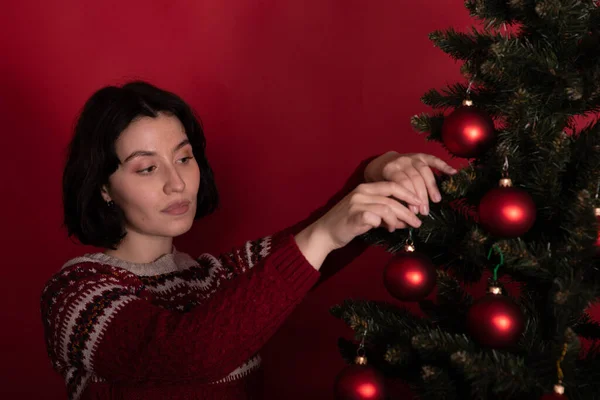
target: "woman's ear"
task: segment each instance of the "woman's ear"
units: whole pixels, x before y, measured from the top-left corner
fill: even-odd
[[[108,202],[112,200],[112,199],[108,192],[108,188],[107,185],[103,185],[101,188],[101,194],[105,202]]]

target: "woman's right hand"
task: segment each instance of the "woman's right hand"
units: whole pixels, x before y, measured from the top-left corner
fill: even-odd
[[[362,183],[335,205],[315,223],[315,228],[321,231],[330,241],[333,250],[343,247],[356,237],[367,232],[372,228],[385,227],[391,232],[410,226],[417,228],[421,225],[421,220],[407,207],[411,205],[419,207],[422,203],[417,196],[397,183],[389,181],[379,181],[368,183]]]

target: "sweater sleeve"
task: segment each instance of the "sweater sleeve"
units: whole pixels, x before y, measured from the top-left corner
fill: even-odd
[[[319,274],[302,255],[292,235],[284,235],[268,256],[263,259],[249,271],[235,279],[224,281],[215,293],[188,313],[170,311],[152,304],[136,289],[113,276],[91,277],[76,282],[74,277],[63,277],[58,283],[68,284],[69,288],[58,295],[52,287],[46,289],[42,308],[46,325],[46,335],[49,353],[55,365],[66,370],[73,367],[82,368],[110,382],[132,384],[143,382],[177,382],[191,380],[210,382],[223,378],[254,355],[273,334],[318,279]]]

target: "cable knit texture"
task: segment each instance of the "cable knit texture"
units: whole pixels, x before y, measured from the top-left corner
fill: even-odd
[[[102,253],[92,253],[70,260],[48,282],[42,294],[41,305],[47,348],[53,367],[65,378],[69,399],[221,399],[260,399],[260,357],[257,352],[274,333],[321,275],[305,259],[291,234],[281,232],[275,235],[247,242],[242,246],[218,257],[206,253],[195,259],[175,249],[151,263],[143,264],[128,263]]]

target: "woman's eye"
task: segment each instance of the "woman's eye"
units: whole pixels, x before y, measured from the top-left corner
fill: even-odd
[[[190,160],[194,157],[190,156],[187,156],[189,157],[185,157],[179,160],[181,161],[185,164],[189,162],[189,160]]]
[[[157,168],[154,166],[150,166],[150,167],[140,170],[136,171],[138,174],[142,174],[142,175],[150,173],[154,168]]]

